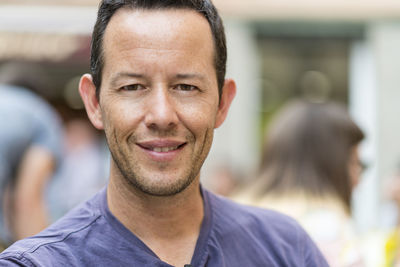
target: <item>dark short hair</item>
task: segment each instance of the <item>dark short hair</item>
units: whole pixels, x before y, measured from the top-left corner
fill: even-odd
[[[102,0],[99,6],[97,17],[92,36],[91,49],[91,57],[90,64],[91,74],[93,78],[93,82],[96,88],[96,94],[99,98],[102,76],[102,71],[104,66],[103,41],[106,28],[111,18],[117,10],[122,8],[141,9],[153,10],[168,9],[187,9],[196,11],[206,18],[210,26],[214,42],[215,51],[214,56],[214,63],[216,71],[219,95],[221,95],[225,77],[227,56],[226,41],[223,24],[217,10],[210,0]]]
[[[346,109],[343,105],[336,102],[314,103],[303,100],[295,100],[284,106],[274,119],[268,131],[263,149],[257,184],[257,195],[264,196],[268,194],[279,194],[291,192],[303,192],[313,196],[320,196],[332,194],[337,196],[350,212],[351,193],[352,189],[349,173],[348,165],[351,149],[360,143],[365,136],[362,131],[351,118]]]

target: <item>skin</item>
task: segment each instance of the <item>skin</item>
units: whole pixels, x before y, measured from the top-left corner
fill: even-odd
[[[356,145],[350,149],[349,165],[348,170],[349,168],[349,175],[351,184],[353,189],[359,184],[362,171],[361,162],[360,164],[359,150],[358,145]]]
[[[38,146],[31,146],[25,153],[22,159],[19,167],[19,171],[17,175],[17,182],[14,189],[8,196],[12,199],[7,199],[14,209],[9,210],[10,216],[10,223],[14,236],[16,240],[28,237],[37,234],[48,225],[48,216],[44,198],[46,186],[51,175],[53,173],[55,164],[53,156],[48,150]]]
[[[105,62],[99,101],[96,97],[91,75],[83,75],[80,84],[80,92],[92,123],[99,129],[104,129],[112,156],[110,178],[107,194],[109,208],[113,214],[163,260],[175,266],[183,266],[191,261],[203,217],[203,203],[199,188],[199,172],[211,146],[214,129],[220,126],[225,119],[230,105],[236,93],[235,83],[231,80],[225,80],[222,97],[219,102],[216,73],[213,61],[214,49],[211,30],[206,19],[196,12],[188,10],[138,10],[121,9],[113,16],[105,32],[104,45]]]

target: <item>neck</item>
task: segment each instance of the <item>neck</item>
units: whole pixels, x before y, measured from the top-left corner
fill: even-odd
[[[122,224],[139,238],[163,260],[173,265],[183,265],[190,262],[200,230],[204,214],[202,197],[200,191],[199,176],[183,191],[173,196],[166,196],[164,197],[148,195],[135,188],[122,177],[115,175],[111,175],[107,191],[107,199],[109,208],[111,212]]]

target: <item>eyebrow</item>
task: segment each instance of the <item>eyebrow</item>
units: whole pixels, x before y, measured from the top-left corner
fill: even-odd
[[[119,79],[124,78],[142,78],[146,77],[144,75],[139,73],[125,72],[122,72],[118,73],[112,78],[110,83],[113,87],[117,86],[117,83]],[[205,80],[205,76],[201,74],[195,73],[183,73],[175,75],[176,79],[188,79],[195,78],[200,80],[203,81]]]
[[[200,80],[205,80],[205,76],[197,73],[185,73],[181,74],[177,74],[176,77],[178,79],[185,79],[196,78]]]
[[[110,83],[112,87],[113,86],[116,86],[119,79],[127,77],[130,78],[143,78],[144,76],[143,74],[127,72],[122,72],[118,73],[112,78]]]

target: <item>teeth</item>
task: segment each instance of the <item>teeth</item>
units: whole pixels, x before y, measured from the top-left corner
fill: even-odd
[[[176,146],[174,147],[158,147],[151,149],[155,152],[168,152],[174,150],[175,150],[179,147]]]

